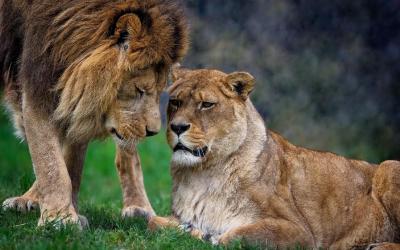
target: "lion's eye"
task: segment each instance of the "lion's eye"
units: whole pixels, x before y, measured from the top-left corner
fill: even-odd
[[[169,102],[170,106],[174,108],[179,108],[181,106],[182,102],[179,100],[175,99],[171,99]]]
[[[145,92],[143,90],[136,87],[136,89],[140,97],[142,97],[143,96]]]
[[[209,109],[215,106],[215,103],[209,102],[202,102],[200,106],[200,109],[203,110]]]

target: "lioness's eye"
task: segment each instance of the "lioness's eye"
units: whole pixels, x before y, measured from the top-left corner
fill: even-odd
[[[209,109],[215,106],[215,103],[209,102],[202,102],[200,108],[200,109],[205,110],[205,109]]]
[[[182,102],[179,100],[175,99],[171,99],[169,102],[170,106],[174,108],[177,108],[181,106]]]
[[[140,97],[142,97],[144,95],[144,91],[136,87],[136,89]]]

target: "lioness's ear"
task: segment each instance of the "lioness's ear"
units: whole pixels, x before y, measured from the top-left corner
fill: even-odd
[[[121,45],[135,37],[136,37],[141,33],[142,29],[142,24],[140,18],[135,14],[129,13],[131,14],[126,14],[120,17],[117,22],[115,27],[115,31],[114,35],[116,36],[118,40],[117,43]]]
[[[173,82],[177,81],[177,80],[185,77],[191,70],[180,67],[182,66],[178,63],[177,63],[173,65],[171,69],[171,77]]]
[[[246,72],[234,72],[226,76],[226,82],[232,90],[244,100],[246,100],[253,89],[255,84],[255,78],[250,74]]]

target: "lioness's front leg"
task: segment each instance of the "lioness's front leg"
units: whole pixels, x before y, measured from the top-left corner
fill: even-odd
[[[154,216],[148,220],[148,229],[151,231],[155,231],[159,229],[174,228],[179,229],[191,234],[191,236],[196,238],[199,239],[204,239],[208,237],[207,235],[206,235],[201,231],[195,228],[193,228],[193,226],[189,224],[181,224],[178,218],[172,216],[166,217]]]
[[[137,153],[136,146],[134,146],[131,148],[123,148],[117,145],[116,157],[115,161],[118,171],[123,193],[123,204],[122,217],[136,217],[140,216],[148,219],[156,214],[155,213],[150,203],[145,190],[143,180],[143,176],[139,157]]]
[[[36,183],[38,192],[41,215],[39,221],[39,225],[43,225],[47,221],[52,221],[56,220],[65,223],[69,222],[76,223],[81,226],[79,217],[77,214],[72,201],[72,189],[71,180],[63,157],[61,143],[56,129],[49,123],[49,119],[43,114],[36,112],[34,105],[30,105],[29,100],[24,100],[23,114],[24,118],[24,125],[28,144],[34,167],[36,178]]]

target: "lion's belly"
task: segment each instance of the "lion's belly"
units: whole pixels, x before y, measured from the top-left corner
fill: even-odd
[[[223,181],[217,179],[209,178],[209,176],[198,176],[179,184],[177,182],[175,188],[176,190],[173,195],[173,210],[175,215],[179,218],[182,223],[187,223],[206,234],[213,235],[219,235],[233,228],[253,223],[257,218],[257,210],[250,200],[243,194],[232,186],[223,185]]]

